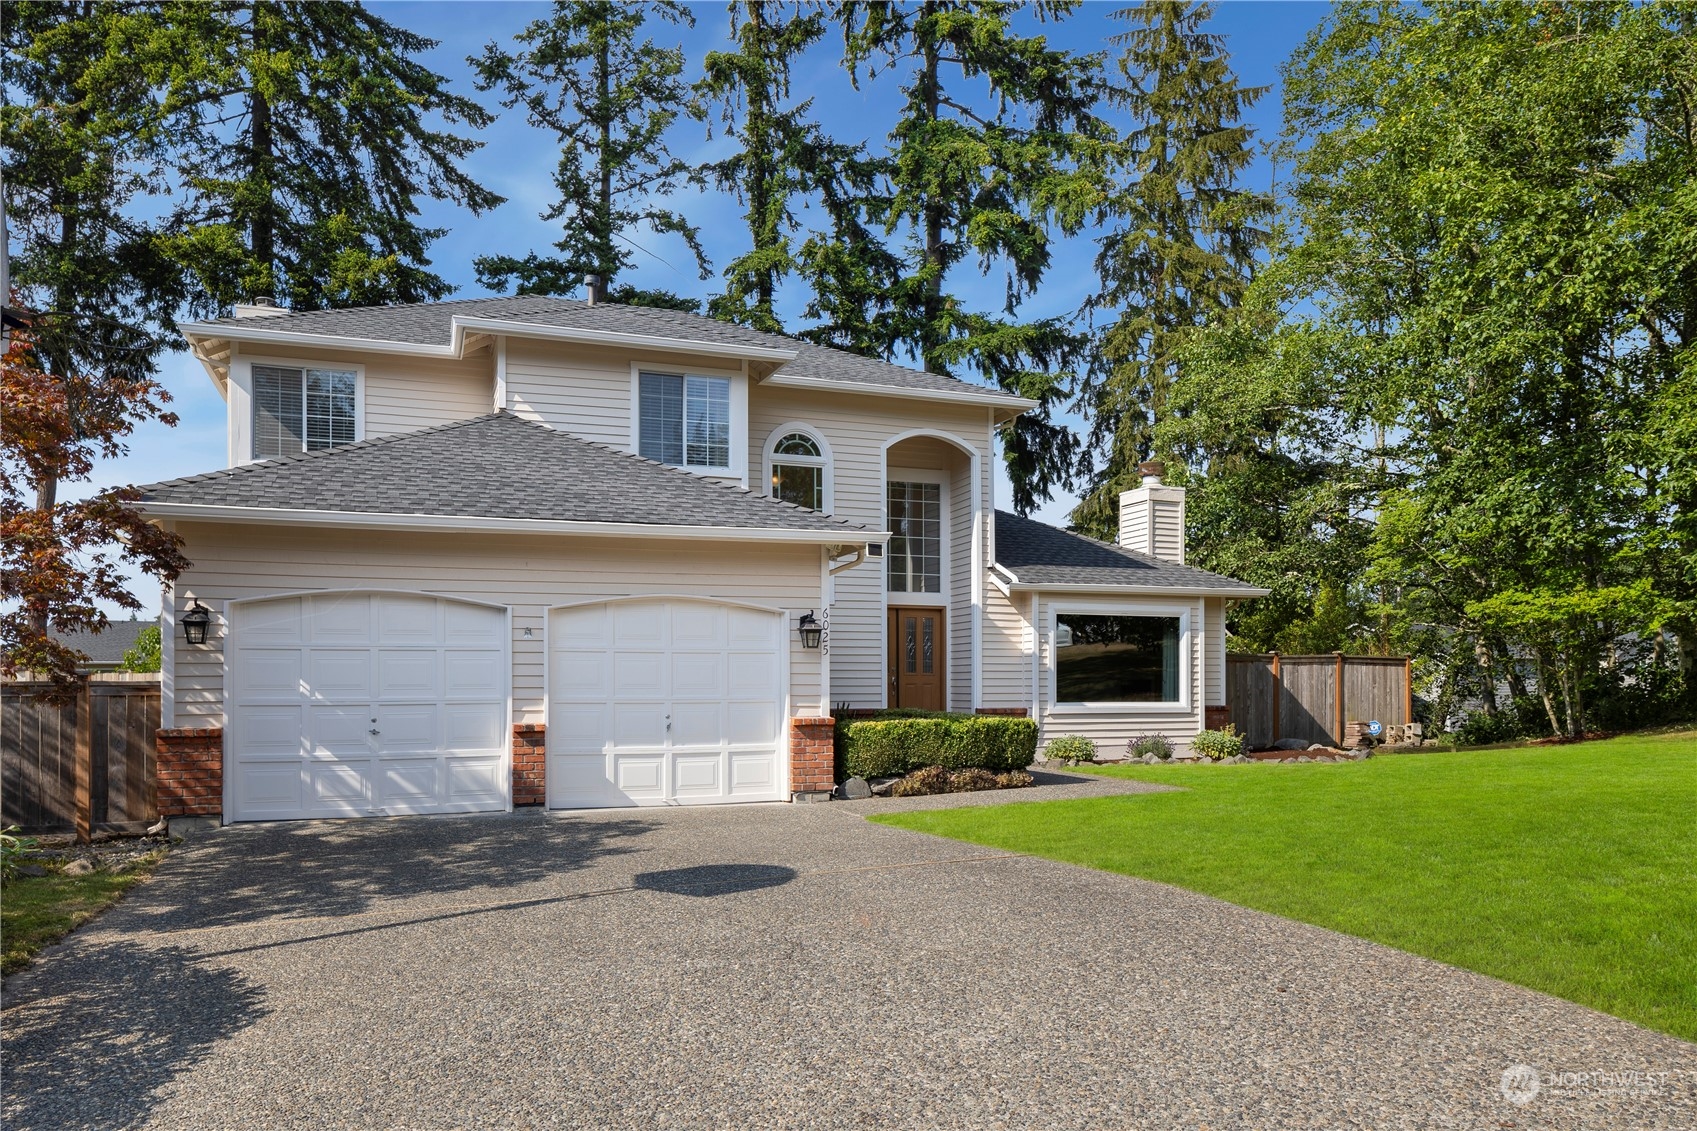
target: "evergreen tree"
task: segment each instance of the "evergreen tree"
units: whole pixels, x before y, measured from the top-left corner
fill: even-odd
[[[557,0],[550,17],[532,22],[520,34],[517,52],[492,43],[474,62],[480,90],[502,90],[504,107],[523,106],[530,122],[555,133],[561,148],[554,179],[560,197],[540,218],[562,221],[562,238],[554,245],[560,255],[490,255],[474,260],[480,283],[499,290],[516,281],[518,293],[559,294],[574,292],[587,273],[600,275],[612,301],[695,310],[697,302],[662,291],[641,291],[616,281],[634,262],[637,248],[626,233],[640,225],[655,233],[680,236],[691,250],[703,280],[710,274],[696,228],[679,213],[656,203],[656,198],[668,196],[689,176],[689,166],[670,152],[663,137],[688,100],[682,48],[657,46],[651,39],[639,39],[650,11],[673,23],[694,23],[688,8],[671,0],[632,5],[611,0]]]
[[[295,310],[438,299],[453,289],[428,267],[427,248],[443,232],[417,224],[419,197],[450,201],[477,213],[502,202],[458,167],[482,143],[432,126],[432,117],[480,130],[494,120],[477,102],[449,91],[446,81],[414,58],[437,43],[397,27],[357,3],[313,3],[296,0],[247,0],[206,4],[175,1],[164,6],[172,23],[198,44],[182,58],[172,83],[185,201],[174,218],[173,253],[205,290],[200,304],[220,311],[242,298],[273,294]]]
[[[1011,21],[1028,13],[1047,20],[1071,13],[1076,3],[1056,0],[1030,5],[930,0],[916,5],[860,4],[847,9],[846,54],[852,77],[899,71],[905,101],[883,169],[888,191],[868,196],[863,235],[810,249],[807,271],[815,292],[812,309],[824,321],[816,339],[878,357],[914,356],[929,372],[978,375],[1041,403],[1002,434],[1016,508],[1025,512],[1071,478],[1077,446],[1072,432],[1050,419],[1050,407],[1065,394],[1083,343],[1061,318],[1018,321],[1017,310],[1045,277],[1053,234],[1079,231],[1101,197],[1102,162],[1112,142],[1112,130],[1096,115],[1101,59],[1051,48],[1043,36],[1016,33]],[[998,313],[973,312],[954,292],[963,268],[987,271],[999,263],[1007,269],[1005,299]],[[975,99],[968,91],[983,83],[989,97]]]
[[[1137,463],[1154,455],[1154,427],[1168,413],[1168,394],[1177,366],[1175,350],[1182,337],[1240,302],[1266,234],[1257,225],[1271,217],[1270,198],[1234,187],[1237,176],[1252,161],[1251,130],[1240,118],[1269,88],[1243,88],[1232,74],[1221,37],[1200,30],[1212,14],[1212,5],[1181,0],[1153,0],[1113,13],[1134,27],[1110,41],[1123,49],[1117,64],[1126,84],[1116,97],[1135,123],[1125,138],[1124,180],[1108,205],[1117,223],[1100,241],[1096,263],[1102,287],[1089,306],[1112,314],[1099,336],[1096,360],[1080,401],[1092,422],[1091,445],[1102,458],[1071,518],[1074,527],[1109,540],[1117,528],[1118,495],[1135,484]]]
[[[702,168],[701,177],[723,190],[733,192],[744,206],[752,247],[724,269],[725,292],[711,300],[707,309],[714,317],[771,332],[783,332],[773,304],[780,284],[798,266],[790,235],[797,226],[792,203],[838,163],[854,156],[831,144],[808,118],[811,100],[786,108],[793,61],[826,33],[823,10],[795,8],[768,0],[735,0],[730,6],[736,51],[711,51],[704,60],[704,77],[695,85],[698,97],[720,104],[727,135],[741,143],[738,153]]]

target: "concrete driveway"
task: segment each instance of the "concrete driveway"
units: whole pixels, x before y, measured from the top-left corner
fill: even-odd
[[[1624,1128],[1697,1126],[1697,1048],[1558,1000],[1377,946],[1160,885],[874,826],[860,819],[861,804],[310,823],[230,828],[189,842],[121,906],[6,985],[4,1115],[7,1128],[465,1127]],[[1568,1081],[1600,1094],[1538,1095],[1522,1106],[1503,1098],[1503,1071],[1520,1063],[1548,1073],[1666,1073]]]

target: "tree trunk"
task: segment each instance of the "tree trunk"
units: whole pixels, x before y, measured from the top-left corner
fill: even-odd
[[[1486,715],[1494,719],[1498,715],[1499,709],[1496,697],[1496,681],[1491,650],[1483,640],[1475,642],[1475,651],[1477,664],[1482,674],[1483,683],[1482,702]]]
[[[771,122],[770,90],[766,80],[747,83],[748,115],[745,142],[749,158],[746,186],[756,250],[769,250],[777,245],[778,225],[772,211],[774,185],[772,148],[774,137]],[[774,270],[767,260],[755,278],[756,325],[763,329],[771,328],[775,320],[773,305],[775,294]],[[747,16],[751,26],[750,43],[757,52],[767,50],[763,4],[756,0],[747,5]]]
[[[595,221],[599,245],[596,250],[597,270],[602,276],[603,293],[610,289],[619,266],[617,251],[613,244],[612,192],[612,128],[610,64],[610,45],[604,41],[598,49],[596,68],[599,126],[597,163],[598,183],[597,215]]]
[[[928,198],[920,211],[923,234],[923,268],[930,273],[924,289],[921,341],[922,368],[927,372],[942,372],[943,368],[939,350],[944,338],[937,325],[942,315],[943,255],[943,233],[946,211],[942,203]],[[927,37],[923,49],[923,65],[920,81],[926,121],[933,123],[939,119],[941,100],[940,77],[940,47],[933,35]],[[931,15],[934,4],[926,3],[926,14]]]
[[[271,177],[275,145],[270,102],[251,78],[247,104],[250,116],[249,177],[260,186],[250,224],[251,255],[259,271],[259,281],[251,298],[264,294],[277,296],[275,190]],[[250,31],[251,51],[256,58],[263,57],[266,47],[266,38],[263,26],[268,15],[268,5],[256,1],[252,8]]]
[[[1539,693],[1549,721],[1552,735],[1559,735],[1564,732],[1555,708],[1553,695],[1550,688],[1549,671],[1541,650],[1534,650],[1534,657],[1538,675]]]

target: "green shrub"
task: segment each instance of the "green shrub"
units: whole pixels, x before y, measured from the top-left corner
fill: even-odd
[[[37,840],[32,837],[21,837],[16,835],[19,831],[19,826],[13,825],[0,832],[0,879],[10,879],[14,877],[29,853],[37,847]]]
[[[1031,774],[1024,771],[1009,771],[996,775],[995,781],[997,789],[1018,788],[1035,785],[1035,778]]]
[[[1049,741],[1045,749],[1046,759],[1052,761],[1058,761],[1068,764],[1076,764],[1093,760],[1097,753],[1094,742],[1085,736],[1075,735],[1063,735]]]
[[[900,776],[926,766],[940,766],[946,770],[983,769],[993,773],[1023,769],[1035,759],[1037,732],[1035,721],[1021,717],[942,714],[923,712],[886,712],[872,718],[843,720],[836,728],[839,773],[844,780],[851,775],[867,779]]]
[[[942,766],[933,765],[916,770],[892,785],[891,794],[896,797],[925,796],[950,792],[950,772]]]
[[[949,792],[969,792],[997,789],[997,775],[987,770],[975,768],[951,772],[949,778]]]
[[[1128,757],[1140,759],[1149,754],[1153,754],[1159,759],[1170,760],[1174,752],[1172,743],[1166,736],[1158,734],[1151,734],[1131,738],[1127,744]]]
[[[1243,752],[1244,738],[1237,731],[1232,723],[1216,731],[1202,731],[1192,739],[1191,748],[1194,752],[1212,761],[1217,761],[1237,756]]]

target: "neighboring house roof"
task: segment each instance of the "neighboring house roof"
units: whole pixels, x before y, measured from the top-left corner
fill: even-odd
[[[58,634],[56,639],[67,646],[73,648],[89,657],[82,667],[114,667],[122,663],[125,653],[134,646],[139,635],[144,629],[157,626],[157,622],[152,620],[112,621],[104,631],[98,633],[85,631]]]
[[[655,535],[736,530],[814,542],[882,540],[882,535],[802,507],[726,485],[576,437],[502,411],[460,422],[141,487],[143,509],[160,516],[311,522],[329,515],[350,516],[349,524],[620,533],[615,527]],[[451,521],[415,522],[422,517]]]
[[[944,375],[923,372],[836,349],[676,310],[579,301],[549,296],[521,295],[431,303],[289,313],[253,318],[229,318],[184,326],[186,333],[210,336],[224,331],[234,336],[303,335],[354,339],[448,350],[456,344],[455,321],[486,333],[499,330],[491,322],[559,331],[570,330],[762,351],[781,365],[769,379],[777,384],[822,382],[873,391],[882,388],[994,402],[1018,412],[1035,402]]]
[[[1268,591],[1231,578],[1135,552],[1000,510],[995,515],[995,564],[1023,588],[1133,588],[1142,590],[1203,591],[1229,596],[1251,597],[1265,595]]]

